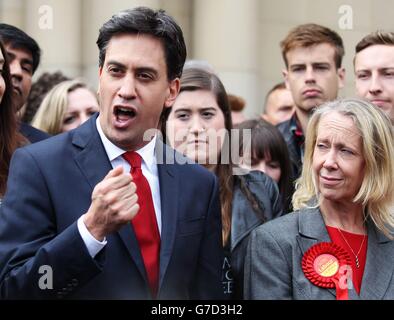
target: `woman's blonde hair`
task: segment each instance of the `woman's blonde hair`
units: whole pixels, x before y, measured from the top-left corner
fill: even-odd
[[[293,196],[293,206],[295,210],[307,207],[319,206],[320,202],[317,186],[313,170],[311,170],[319,123],[323,116],[332,112],[337,112],[351,118],[358,129],[362,140],[362,152],[365,162],[365,175],[361,186],[353,201],[362,203],[366,220],[369,216],[377,227],[387,236],[391,238],[390,234],[394,225],[393,209],[394,199],[394,138],[393,129],[390,120],[384,112],[367,101],[356,99],[340,99],[324,104],[316,109],[309,122],[306,135],[304,160],[302,173],[296,184],[296,190]]]
[[[73,91],[80,88],[85,88],[91,91],[96,98],[96,95],[87,85],[82,79],[75,79],[61,82],[50,90],[44,98],[31,123],[35,127],[52,135],[58,134],[62,132],[63,121],[67,110],[68,102],[68,94]]]

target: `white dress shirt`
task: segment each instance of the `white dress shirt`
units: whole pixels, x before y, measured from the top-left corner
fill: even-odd
[[[149,143],[139,150],[134,150],[142,157],[141,169],[149,184],[151,191],[159,232],[161,235],[161,210],[160,191],[157,164],[155,154],[156,135]],[[128,150],[123,150],[112,143],[105,135],[101,127],[99,120],[100,116],[96,120],[96,126],[105,150],[113,168],[114,168],[120,165],[124,167],[124,172],[130,172],[130,164],[121,156]],[[82,238],[91,256],[95,257],[97,254],[107,243],[106,239],[100,242],[91,235],[83,221],[82,215],[78,220],[77,225]]]

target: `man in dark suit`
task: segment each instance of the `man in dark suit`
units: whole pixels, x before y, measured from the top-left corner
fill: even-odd
[[[0,23],[0,39],[4,44],[8,58],[13,87],[13,102],[17,111],[20,112],[27,100],[32,84],[32,77],[38,66],[39,65],[41,52],[39,47],[35,40],[19,29],[11,25]],[[20,122],[20,132],[32,143],[43,140],[49,137],[49,135],[25,123]]]
[[[196,164],[180,164],[173,160],[182,159],[154,135],[152,139],[146,139],[148,130],[157,128],[162,110],[171,106],[179,91],[179,81],[186,55],[186,49],[181,29],[165,12],[141,7],[121,12],[102,25],[97,42],[99,49],[99,85],[100,113],[75,130],[17,150],[12,160],[8,187],[0,212],[0,298],[137,299],[216,299],[222,297],[220,275],[223,256],[221,242],[221,223],[217,181],[213,174]],[[132,161],[132,157],[140,159],[140,166]]]

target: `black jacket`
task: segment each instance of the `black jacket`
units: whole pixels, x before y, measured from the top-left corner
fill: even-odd
[[[287,145],[290,157],[293,175],[292,178],[292,183],[301,175],[302,167],[302,152],[300,144],[297,140],[297,138],[292,127],[295,120],[296,119],[292,118],[291,119],[280,123],[276,126],[281,133]]]

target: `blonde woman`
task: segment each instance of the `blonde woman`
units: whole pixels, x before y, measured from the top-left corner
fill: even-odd
[[[261,226],[252,234],[248,249],[245,270],[245,298],[253,299],[394,299],[394,284],[392,280],[394,268],[393,214],[394,180],[394,137],[389,118],[380,110],[371,103],[356,99],[344,99],[324,104],[315,111],[308,125],[302,175],[298,181],[293,199],[293,206],[296,212],[277,219]]]
[[[92,115],[99,110],[97,98],[96,94],[81,80],[76,79],[62,82],[51,89],[45,97],[32,121],[33,126],[50,134],[54,135],[71,130],[77,127],[87,120]]]

